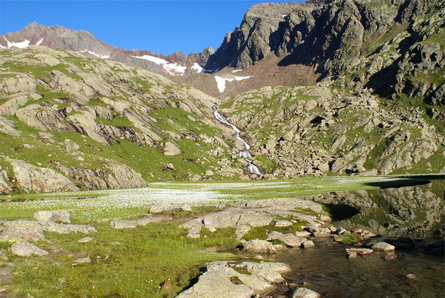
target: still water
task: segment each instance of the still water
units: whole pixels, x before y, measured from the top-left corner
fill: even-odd
[[[334,244],[330,242],[316,242],[317,248],[311,249],[292,249],[281,253],[275,256],[276,261],[287,263],[291,266],[292,271],[285,277],[288,283],[306,287],[317,292],[323,297],[445,297],[445,264],[443,256],[432,256],[424,254],[415,249],[408,251],[396,251],[397,258],[391,261],[385,261],[383,252],[378,252],[365,256],[359,256],[355,259],[347,259],[345,249],[346,245]],[[272,296],[288,295],[293,291],[289,288],[279,287]],[[415,278],[410,279],[407,274],[414,274]]]
[[[396,258],[392,260],[385,260],[385,253],[379,252],[349,260],[345,250],[349,245],[334,243],[330,237],[316,239],[316,249],[291,249],[277,254],[273,259],[290,265],[292,270],[286,277],[287,286],[279,286],[271,295],[275,297],[291,297],[294,287],[305,287],[317,292],[324,297],[445,297],[445,259],[443,255],[435,256],[424,254],[424,246],[444,238],[445,198],[444,176],[440,175],[423,183],[415,183],[398,187],[391,185],[384,185],[380,190],[374,191],[343,192],[331,193],[313,197],[312,199],[325,204],[339,216],[331,224],[335,226],[343,226],[347,229],[365,228],[381,235],[375,242],[384,241],[390,242],[399,237],[404,237],[411,243],[410,247],[396,249]]]

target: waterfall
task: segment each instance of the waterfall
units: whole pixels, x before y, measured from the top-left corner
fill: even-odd
[[[232,128],[236,133],[236,139],[240,140],[244,145],[245,149],[246,150],[239,151],[238,156],[244,158],[248,163],[248,170],[249,172],[260,176],[264,176],[260,169],[256,166],[252,162],[250,153],[247,151],[251,148],[247,141],[240,137],[240,131],[236,126],[232,124],[224,117],[220,114],[216,107],[213,107],[214,113],[215,118],[220,122]]]

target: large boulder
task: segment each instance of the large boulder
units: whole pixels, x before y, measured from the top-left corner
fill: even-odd
[[[11,252],[15,255],[23,257],[30,257],[33,255],[41,256],[48,255],[48,252],[39,248],[35,245],[28,242],[28,241],[23,240],[13,244],[11,248]]]
[[[243,250],[244,251],[252,253],[269,254],[273,254],[278,252],[272,243],[265,240],[262,240],[256,239],[254,240],[247,241],[244,245]]]
[[[17,182],[17,186],[21,191],[29,193],[29,192],[42,193],[46,192],[69,191],[78,191],[79,189],[66,177],[49,168],[37,167],[20,160],[6,158],[5,160],[12,165],[15,177]]]
[[[208,264],[206,272],[200,276],[198,282],[191,288],[181,293],[177,297],[181,298],[190,297],[251,297],[256,294],[260,294],[273,288],[272,283],[280,282],[284,280],[281,274],[290,271],[289,265],[279,263],[272,263],[262,262],[258,263],[252,262],[245,262],[237,264],[230,263],[226,261],[219,261]]]
[[[70,223],[71,223],[70,218],[70,213],[66,210],[57,210],[53,211],[39,211],[34,214],[34,218],[42,224],[44,224],[49,222]]]

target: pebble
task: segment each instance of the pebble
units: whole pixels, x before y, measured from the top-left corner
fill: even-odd
[[[412,280],[417,278],[416,275],[409,273],[411,274],[407,274],[406,276],[408,279],[412,279]]]
[[[388,252],[393,251],[395,250],[395,246],[392,245],[385,242],[378,242],[372,246],[372,249],[375,251],[381,251]]]
[[[351,253],[356,253],[358,255],[367,255],[373,253],[373,251],[372,249],[364,248],[347,248],[346,251],[348,254]]]
[[[357,253],[355,252],[348,252],[348,256],[347,254],[348,259],[352,259],[357,257]]]

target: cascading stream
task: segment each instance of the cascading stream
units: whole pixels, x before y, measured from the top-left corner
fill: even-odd
[[[245,149],[246,150],[239,151],[238,156],[244,158],[248,163],[248,170],[249,172],[260,176],[264,176],[260,169],[256,166],[252,162],[250,153],[247,151],[251,148],[247,141],[240,137],[240,131],[236,126],[232,124],[224,117],[220,114],[216,107],[213,107],[214,113],[215,118],[220,122],[232,128],[236,133],[236,139],[240,140],[244,145]]]

